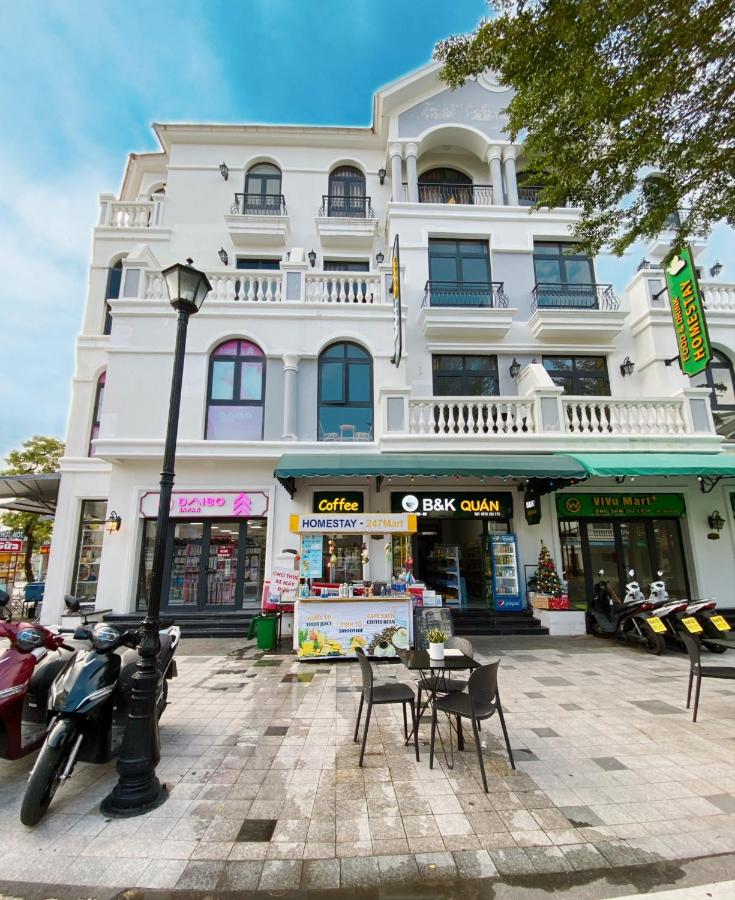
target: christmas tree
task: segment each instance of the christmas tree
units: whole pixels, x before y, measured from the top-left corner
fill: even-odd
[[[536,574],[537,586],[537,591],[542,594],[545,594],[557,597],[561,595],[562,591],[561,584],[554,562],[551,557],[549,550],[542,541],[538,562],[538,566]]]

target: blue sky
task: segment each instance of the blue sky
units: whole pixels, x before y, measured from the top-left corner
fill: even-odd
[[[488,9],[482,0],[180,0],[25,0],[4,6],[0,45],[0,102],[5,126],[0,148],[0,306],[3,360],[0,381],[0,456],[33,434],[64,435],[77,334],[85,300],[91,233],[97,217],[97,194],[119,189],[127,152],[159,149],[149,128],[151,121],[217,121],[368,125],[374,89],[429,61],[435,42],[448,34],[471,30]],[[604,260],[599,280],[610,280]],[[617,262],[617,283],[624,271]]]

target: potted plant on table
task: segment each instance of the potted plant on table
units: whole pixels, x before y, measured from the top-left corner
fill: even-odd
[[[441,629],[433,628],[428,631],[429,649],[429,658],[435,661],[440,661],[444,659],[444,643],[446,639],[446,634]]]

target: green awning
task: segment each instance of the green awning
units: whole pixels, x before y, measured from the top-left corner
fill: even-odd
[[[587,475],[585,468],[569,456],[549,454],[519,454],[427,453],[325,453],[303,454],[290,453],[282,456],[274,473],[278,479],[335,476],[407,476],[424,477],[441,476],[484,477],[539,477],[584,479]]]
[[[631,476],[642,475],[663,476],[735,476],[735,454],[725,453],[706,454],[702,453],[618,452],[620,453],[572,453],[561,458],[566,459],[571,457],[581,465],[590,476]]]

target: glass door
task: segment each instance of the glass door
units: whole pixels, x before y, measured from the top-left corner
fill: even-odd
[[[589,565],[584,566],[589,574],[587,588],[591,599],[593,586],[600,578],[599,571],[603,570],[604,578],[607,582],[613,596],[622,600],[624,593],[624,589],[619,568],[620,555],[619,555],[614,522],[586,522],[587,550],[589,558]]]
[[[267,520],[252,518],[241,524],[241,539],[238,565],[241,572],[241,592],[239,601],[243,608],[250,610],[260,609],[261,595],[265,571]]]
[[[207,553],[208,562],[205,573],[205,590],[203,599],[205,607],[211,609],[236,609],[237,567],[237,560],[240,537],[240,522],[233,522],[213,522],[207,526],[209,531]]]
[[[642,589],[655,579],[654,561],[649,542],[648,523],[644,521],[615,522],[619,531],[621,547],[622,569],[621,577],[626,584],[632,577],[640,583]],[[634,577],[629,575],[631,568],[635,573]]]
[[[202,553],[204,541],[205,522],[175,522],[172,531],[171,545],[169,555],[171,560],[167,608],[174,610],[197,610],[200,583],[202,574]]]

